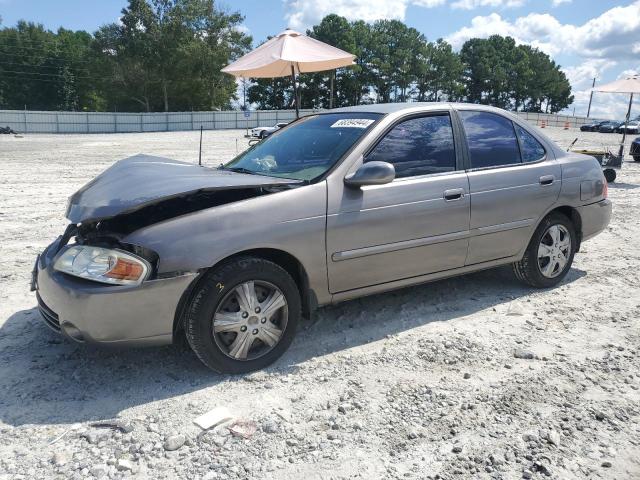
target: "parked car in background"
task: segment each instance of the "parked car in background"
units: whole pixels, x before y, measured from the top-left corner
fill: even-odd
[[[590,122],[585,124],[580,127],[580,131],[592,131],[590,132],[596,131],[600,125],[606,123],[606,121],[592,121]]]
[[[591,156],[565,151],[524,120],[503,110],[474,104],[409,103],[365,105],[338,109],[307,116],[278,131],[217,169],[141,155],[117,162],[70,197],[66,214],[70,225],[36,260],[32,283],[43,318],[50,327],[77,342],[117,345],[157,345],[171,343],[183,333],[197,356],[213,370],[237,374],[265,367],[283,354],[292,341],[301,318],[321,306],[502,265],[511,265],[516,277],[532,287],[550,288],[563,280],[583,242],[600,233],[609,223],[612,208],[600,164]]]
[[[257,127],[250,130],[250,134],[252,137],[261,138],[261,139],[266,137],[272,133],[286,126],[289,122],[280,122],[270,127]]]
[[[597,131],[601,133],[615,133],[622,123],[623,122],[615,121],[606,121],[608,122],[604,122],[599,125]]]
[[[625,133],[625,129],[627,134],[636,134],[640,133],[640,120],[631,120],[626,124],[626,128],[624,122],[622,122],[615,132],[620,133]]]
[[[632,141],[630,150],[630,154],[636,162],[640,162],[640,137],[639,137]]]

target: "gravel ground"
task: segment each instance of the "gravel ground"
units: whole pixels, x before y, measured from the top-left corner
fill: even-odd
[[[197,162],[197,132],[142,134],[0,136],[0,374],[0,478],[204,478],[324,479],[335,478],[494,478],[623,479],[640,478],[640,283],[638,279],[640,224],[640,165],[627,161],[608,194],[615,204],[612,223],[604,233],[584,244],[568,276],[558,288],[538,291],[518,285],[507,269],[497,269],[323,308],[313,321],[305,321],[289,352],[270,369],[245,376],[220,376],[209,371],[183,346],[127,351],[95,349],[74,344],[48,330],[39,317],[27,282],[34,257],[65,228],[64,209],[67,196],[117,159],[141,152]],[[231,158],[245,143],[241,131],[205,132],[204,159],[208,165]],[[237,421],[203,432],[192,420],[219,405],[229,408]],[[578,133],[549,128],[545,131],[566,146]],[[593,143],[613,143],[617,135],[580,134]]]

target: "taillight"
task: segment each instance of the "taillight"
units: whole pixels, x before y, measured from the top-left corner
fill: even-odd
[[[603,190],[602,195],[603,193],[603,197],[605,200],[608,196],[608,183],[605,178],[604,183]]]

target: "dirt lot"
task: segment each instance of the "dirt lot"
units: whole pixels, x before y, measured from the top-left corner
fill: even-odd
[[[353,301],[321,310],[314,322],[306,321],[290,350],[272,369],[245,376],[219,376],[205,369],[190,351],[180,346],[134,351],[97,350],[71,343],[47,329],[36,312],[34,295],[28,292],[29,274],[36,254],[65,229],[65,198],[117,159],[141,152],[197,162],[197,132],[145,134],[0,136],[0,478],[263,478],[267,479],[392,478],[500,478],[623,479],[640,478],[640,247],[640,165],[628,161],[608,192],[614,203],[614,219],[605,233],[584,244],[567,278],[559,288],[539,292],[519,285],[505,268]],[[225,426],[205,433],[191,423],[195,417],[217,406],[225,406],[256,431],[247,438],[232,435]],[[230,158],[245,144],[241,131],[205,132],[204,160],[211,165]],[[549,128],[545,131],[565,146],[578,133]],[[595,142],[615,143],[616,135],[582,134]],[[93,423],[114,418],[110,428],[97,428]]]

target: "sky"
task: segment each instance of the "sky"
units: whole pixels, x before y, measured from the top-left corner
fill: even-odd
[[[571,82],[576,99],[566,112],[586,116],[592,80],[596,76],[596,86],[633,73],[640,73],[640,0],[224,0],[217,4],[228,11],[238,11],[245,17],[244,26],[256,44],[288,27],[303,31],[317,23],[327,14],[336,13],[352,20],[398,19],[422,32],[429,40],[444,38],[457,49],[470,37],[486,37],[492,34],[510,35],[519,43],[530,44],[548,53],[562,68]],[[3,26],[11,26],[21,19],[37,22],[52,30],[61,27],[94,31],[102,25],[116,21],[127,0],[0,0],[0,14]],[[629,96],[595,92],[591,117],[622,118],[626,113]],[[634,105],[632,115],[640,114],[640,97]]]

